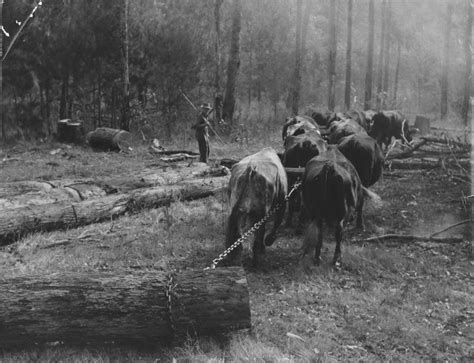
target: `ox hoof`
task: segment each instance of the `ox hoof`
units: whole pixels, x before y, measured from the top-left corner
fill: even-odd
[[[333,268],[337,271],[341,270],[342,266],[341,261],[337,260],[339,261],[334,261],[333,264]]]
[[[270,246],[275,242],[276,238],[276,236],[274,235],[268,235],[265,239],[265,244],[266,246]]]

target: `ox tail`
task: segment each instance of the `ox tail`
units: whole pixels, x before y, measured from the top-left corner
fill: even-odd
[[[364,187],[362,187],[363,195],[364,197],[374,208],[379,209],[383,207],[383,202],[380,196],[377,194]]]
[[[339,213],[345,210],[345,203],[343,190],[343,182],[340,176],[336,172],[334,164],[330,162],[326,162],[321,172],[321,180],[323,193],[321,196],[322,198],[323,214],[328,221],[331,222],[338,218]]]

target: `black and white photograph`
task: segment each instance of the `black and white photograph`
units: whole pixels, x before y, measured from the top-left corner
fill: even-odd
[[[474,95],[472,43],[474,0],[0,0],[0,362],[92,363],[127,362],[465,362],[474,361],[474,258],[473,117]]]

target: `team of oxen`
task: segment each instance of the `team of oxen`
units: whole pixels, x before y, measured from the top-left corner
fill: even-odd
[[[383,148],[387,148],[393,138],[408,144],[411,140],[407,119],[398,111],[349,111],[344,113],[315,112],[311,116],[295,116],[287,119],[283,126],[282,135],[285,153],[279,154],[272,148],[266,148],[252,155],[246,157],[233,166],[229,184],[230,214],[227,227],[226,246],[230,246],[250,228],[270,213],[274,213],[271,229],[265,237],[265,223],[256,231],[253,246],[253,264],[257,266],[266,246],[272,245],[276,237],[276,231],[284,219],[287,192],[299,181],[301,186],[289,200],[286,226],[292,226],[295,212],[299,215],[296,228],[299,232],[307,224],[303,247],[303,255],[308,255],[314,251],[315,262],[319,263],[323,237],[323,222],[334,228],[336,244],[333,261],[334,266],[339,266],[341,259],[341,244],[345,225],[355,212],[356,226],[362,229],[364,225],[362,211],[366,198],[379,203],[381,198],[367,189],[380,179],[384,161]],[[227,263],[240,263],[242,246],[238,245],[229,255]]]

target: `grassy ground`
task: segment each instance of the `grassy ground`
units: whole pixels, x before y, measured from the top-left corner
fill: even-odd
[[[474,357],[474,319],[472,235],[470,226],[461,226],[441,236],[462,236],[466,243],[452,244],[387,242],[383,243],[362,243],[365,237],[388,233],[428,235],[450,224],[470,217],[470,212],[461,206],[461,194],[470,194],[470,186],[451,181],[440,170],[387,172],[373,189],[385,200],[383,209],[366,208],[366,231],[360,232],[348,228],[342,250],[343,268],[338,272],[330,267],[334,247],[332,236],[326,234],[321,267],[302,267],[300,256],[301,238],[288,228],[281,228],[276,244],[268,249],[262,265],[258,270],[250,267],[248,247],[244,261],[249,287],[253,331],[234,334],[224,341],[206,339],[190,340],[184,346],[144,351],[129,347],[86,347],[52,346],[0,352],[0,362],[33,361],[60,362],[135,362],[169,361],[174,357],[179,361],[388,361],[434,360],[439,361],[472,361]],[[227,213],[226,197],[222,195],[191,202],[175,203],[168,207],[143,211],[117,220],[66,231],[33,234],[0,251],[0,276],[5,278],[30,273],[41,274],[62,271],[74,271],[205,268],[222,250]],[[154,158],[141,146],[132,154],[98,153],[57,145],[22,146],[8,151],[8,157],[19,159],[0,164],[0,181],[86,177],[98,178],[112,174],[129,174],[144,168]],[[213,143],[213,156],[240,158],[259,149],[262,142],[249,145]],[[276,136],[267,143],[279,148],[280,142]],[[50,151],[61,147],[61,151],[51,156]],[[7,153],[4,149],[0,154],[2,160]]]

